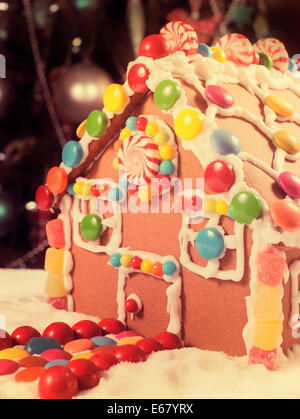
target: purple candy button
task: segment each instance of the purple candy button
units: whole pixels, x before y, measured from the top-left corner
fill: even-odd
[[[296,198],[296,199],[300,198],[300,178],[296,175],[290,172],[285,171],[280,174],[278,180],[279,184],[284,191],[288,195],[292,198]]]
[[[208,85],[205,91],[207,99],[211,102],[223,108],[227,108],[231,107],[234,103],[234,101],[233,97],[230,92],[226,89],[220,86],[216,85]]]
[[[4,359],[0,359],[0,376],[3,375],[13,374],[13,373],[17,371],[19,367],[18,363],[12,360]]]

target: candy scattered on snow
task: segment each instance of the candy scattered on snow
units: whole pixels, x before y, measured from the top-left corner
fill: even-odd
[[[45,368],[37,366],[33,366],[24,369],[20,371],[14,376],[14,380],[17,382],[33,382],[40,378],[44,372]]]
[[[90,339],[94,337],[99,337],[102,335],[102,331],[100,327],[99,327],[97,323],[91,320],[82,320],[77,322],[72,326],[72,330],[73,330],[75,334],[75,338],[81,338]]]
[[[53,338],[59,341],[60,344],[63,345],[68,342],[74,339],[74,333],[72,329],[69,325],[64,322],[53,322],[47,326],[43,332],[43,337],[48,337]]]
[[[77,393],[78,387],[78,383],[77,379],[73,373],[65,366],[54,366],[50,368],[45,370],[40,379],[38,386],[39,391],[39,395],[41,399],[70,399]]]
[[[120,321],[116,319],[112,318],[106,318],[104,319],[103,319],[98,323],[102,330],[103,330],[104,334],[117,334],[124,331],[125,329],[125,325]]]
[[[109,345],[115,345],[116,343],[117,342],[113,339],[105,336],[93,336],[95,337],[91,337],[91,339],[96,347],[104,346]]]
[[[74,374],[78,381],[78,389],[83,390],[90,389],[98,385],[101,377],[100,371],[94,363],[87,359],[76,359],[67,364],[67,368]]]
[[[166,332],[160,332],[153,338],[157,341],[162,345],[164,349],[170,350],[175,349],[179,349],[183,348],[183,344],[178,336],[170,332],[164,331]]]
[[[95,346],[93,341],[89,339],[79,339],[71,341],[70,341],[65,344],[63,350],[72,354],[73,354],[89,350],[93,349]]]
[[[118,361],[116,357],[109,353],[97,352],[99,353],[94,354],[90,359],[91,363],[92,361],[100,371],[105,371],[109,369],[114,365],[118,364],[119,361]]]

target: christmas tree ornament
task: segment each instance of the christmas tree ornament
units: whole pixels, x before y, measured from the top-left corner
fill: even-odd
[[[249,25],[253,22],[252,21],[253,8],[247,5],[245,1],[242,0],[241,2],[234,7],[231,13],[230,17],[230,21],[231,23],[235,23],[238,28],[238,29],[242,29],[244,26]]]

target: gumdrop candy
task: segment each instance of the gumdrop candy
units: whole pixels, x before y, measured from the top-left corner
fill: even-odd
[[[48,297],[47,299],[47,303],[51,305],[55,308],[59,310],[68,310],[68,302],[67,297]]]
[[[249,356],[249,364],[263,364],[268,370],[273,371],[277,369],[278,358],[277,353],[277,348],[276,348],[271,351],[265,351],[254,346],[250,349]]]
[[[270,351],[274,349],[278,346],[280,340],[283,327],[282,322],[279,318],[273,321],[256,320],[254,325],[254,329],[253,344],[258,348],[266,351]]]
[[[270,250],[266,250],[259,253],[257,257],[257,274],[258,280],[266,285],[273,286],[277,286],[281,283],[286,265],[286,262],[284,258]]]
[[[45,263],[44,267],[46,271],[52,274],[57,275],[61,275],[63,272],[64,255],[64,251],[62,250],[52,248],[48,248],[46,252],[45,259]]]
[[[281,291],[279,287],[268,286],[263,284],[264,283],[259,283],[255,295],[253,310],[254,317],[259,320],[263,320],[272,321],[278,319],[280,315],[281,309]]]
[[[68,291],[65,289],[64,284],[64,279],[63,275],[58,275],[48,274],[45,289],[45,293],[47,297],[65,297],[68,295]]]
[[[48,242],[50,247],[61,249],[65,248],[65,240],[64,225],[62,220],[60,219],[50,220],[46,225],[46,231]]]

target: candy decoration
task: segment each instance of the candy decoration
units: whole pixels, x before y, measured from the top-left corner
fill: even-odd
[[[253,49],[253,61],[252,63],[256,65],[259,65],[260,63],[260,56],[258,52]]]
[[[50,297],[52,298],[47,298],[47,304],[49,304],[53,306],[55,308],[59,310],[68,310],[68,301],[67,297],[62,297],[64,298],[58,297]]]
[[[78,384],[77,379],[73,373],[65,366],[61,366],[57,365],[45,370],[43,374],[40,378],[39,385],[39,395],[41,399],[71,399],[76,393],[78,389]]]
[[[6,331],[2,329],[0,329],[0,351],[7,348],[11,348],[12,347],[14,342],[13,341],[12,337]]]
[[[178,83],[172,80],[164,80],[159,83],[154,92],[154,96],[153,96],[155,104],[160,108],[164,110],[167,110],[173,107],[180,96],[180,91]]]
[[[35,366],[33,367],[26,368],[20,371],[15,375],[14,380],[17,382],[33,382],[40,378],[44,372],[46,370],[42,367]]]
[[[122,332],[126,329],[125,328],[124,324],[120,321],[116,319],[112,318],[104,318],[106,319],[102,319],[99,323],[99,325],[102,329],[105,335],[106,334],[117,334]]]
[[[175,151],[173,147],[167,144],[162,146],[159,149],[159,155],[162,160],[169,160],[173,159],[174,155],[175,155]]]
[[[151,261],[148,259],[144,259],[141,264],[141,267],[140,268],[142,272],[146,273],[150,273],[152,269],[153,265]]]
[[[205,228],[198,233],[196,237],[196,248],[199,255],[205,259],[211,259],[218,258],[222,253],[224,249],[224,240],[222,235],[217,229],[213,228]]]
[[[163,36],[173,47],[175,51],[178,50],[183,51],[187,56],[190,55],[196,54],[198,46],[198,38],[197,34],[191,25],[188,24],[181,21],[177,21],[173,22],[170,22],[163,26],[160,32]]]
[[[156,59],[164,57],[170,54],[171,52],[171,46],[167,39],[161,35],[157,34],[153,34],[155,35],[150,35],[145,38],[144,39],[140,45],[139,50],[139,55],[141,56],[150,57],[154,59]]]
[[[83,152],[82,146],[81,146],[79,142],[75,141],[68,141],[65,145],[62,152],[62,160],[64,164],[68,167],[74,168],[74,167],[78,166],[82,158]]]
[[[276,348],[271,351],[265,351],[254,346],[250,349],[249,356],[249,363],[252,364],[263,364],[267,369],[271,371],[275,371],[277,369],[278,359],[277,352],[277,348]]]
[[[203,57],[207,57],[212,58],[212,52],[210,48],[207,44],[203,43],[198,43],[197,52],[199,54],[203,56]]]
[[[109,370],[112,366],[118,364],[119,361],[118,361],[116,357],[109,353],[101,353],[101,352],[93,355],[90,359],[91,362],[94,363],[97,368],[101,371],[105,371]]]
[[[227,108],[231,107],[234,103],[234,100],[230,92],[226,89],[220,86],[216,85],[208,85],[206,88],[205,93],[208,100],[213,103],[223,108]]]
[[[64,322],[53,322],[47,326],[43,332],[43,337],[47,337],[56,339],[62,345],[66,344],[68,342],[73,340],[74,338],[74,332],[70,326]]]
[[[159,167],[160,172],[165,175],[170,175],[175,171],[175,167],[172,161],[170,160],[166,160],[162,161]]]
[[[252,45],[248,39],[244,36],[240,34],[234,33],[230,33],[225,35],[216,42],[215,46],[218,47],[224,51],[227,60],[231,61],[238,65],[249,66],[253,61],[253,49]]]
[[[11,337],[13,340],[14,345],[20,345],[25,346],[29,340],[33,337],[41,337],[40,333],[34,328],[30,326],[22,326],[17,328],[12,332]]]
[[[279,227],[285,230],[290,231],[295,231],[300,228],[300,212],[298,206],[294,202],[284,199],[282,200],[277,200],[271,205],[270,212],[273,222]]]
[[[112,255],[111,254],[110,261],[111,265],[115,267],[117,267],[121,266],[121,254],[117,253],[116,253]]]
[[[37,188],[35,196],[35,201],[37,205],[37,207],[41,210],[47,210],[51,208],[53,204],[54,200],[54,196],[52,193],[46,185],[42,185]]]
[[[76,377],[78,381],[78,386],[79,390],[83,390],[90,389],[98,385],[101,377],[100,371],[94,363],[87,359],[77,359],[70,362],[67,367]]]
[[[140,187],[138,191],[138,197],[141,202],[145,202],[146,203],[150,201],[151,199],[151,187],[142,188]]]
[[[286,263],[285,259],[281,256],[269,250],[258,252],[257,259],[257,277],[260,282],[264,284],[269,286],[276,287],[281,284],[285,269],[286,269]]]
[[[183,348],[183,344],[178,336],[170,332],[164,331],[166,332],[160,332],[153,338],[157,341],[162,345],[164,349],[169,350],[175,349],[179,349]]]
[[[159,146],[165,145],[169,140],[169,135],[164,131],[159,131],[155,134],[154,138],[154,142]]]
[[[228,213],[228,204],[223,200],[218,200],[215,207],[216,211],[217,212],[221,215],[227,215]]]
[[[91,338],[92,342],[94,343],[95,347],[98,347],[110,345],[116,345],[116,341],[114,339],[104,336],[95,336]],[[101,330],[100,326],[99,327]]]
[[[56,248],[63,249],[65,246],[65,239],[64,224],[62,220],[58,218],[47,222],[46,227],[46,233],[49,245],[50,246]]]
[[[129,117],[126,121],[126,126],[129,130],[133,131],[137,128],[135,126],[137,118],[133,116],[131,117]]]
[[[79,139],[81,139],[85,133],[86,129],[87,121],[87,119],[86,119],[82,121],[79,125],[76,130],[76,134]]]
[[[289,63],[288,68],[290,72],[294,74],[298,72],[298,67],[295,61],[291,58],[289,58]]]
[[[143,305],[141,300],[139,296],[133,293],[127,297],[125,304],[125,310],[130,313],[136,314],[140,312],[142,309]],[[124,337],[123,339],[127,338],[128,339],[130,337]],[[151,269],[153,265],[151,262]]]
[[[78,339],[67,342],[64,346],[64,351],[74,354],[85,351],[92,350],[95,346],[92,340],[88,339],[86,339],[80,338],[82,339]]]
[[[130,69],[128,73],[128,77],[127,78],[129,86],[134,92],[139,93],[144,93],[148,91],[149,89],[146,83],[149,77],[150,73],[148,68],[143,64],[139,63],[140,64],[134,64]]]
[[[133,256],[130,262],[131,267],[134,269],[135,269],[139,270],[141,266],[142,260],[139,256]]]
[[[280,317],[281,307],[281,291],[279,287],[269,286],[260,283],[257,288],[255,295],[255,298],[253,304],[253,314],[256,320],[260,320],[273,321]]]
[[[283,327],[282,322],[279,317],[278,319],[271,321],[259,320],[255,320],[254,324],[253,341],[254,346],[258,347],[258,348],[266,351],[270,351],[274,349],[278,346],[281,336]]]
[[[127,100],[127,95],[125,90],[123,86],[122,85],[113,83],[107,87],[104,93],[103,100],[104,105],[106,109],[110,112],[116,113],[120,113],[124,108],[126,104]]]
[[[295,154],[299,152],[300,150],[300,140],[292,135],[291,133],[285,130],[278,130],[274,135],[274,141],[276,145],[285,151],[289,154]]]
[[[253,192],[247,191],[241,191],[234,196],[230,204],[230,208],[231,214],[234,220],[242,224],[250,224],[252,221],[260,216],[262,209],[262,204],[260,200]]]
[[[123,194],[120,188],[116,187],[117,188],[111,188],[109,191],[108,196],[110,200],[110,201],[114,202],[118,202],[118,201],[122,200],[123,196]]]
[[[216,200],[212,198],[206,198],[204,201],[204,207],[203,205],[204,211],[205,213],[210,214],[214,213],[216,209]]]
[[[266,96],[265,101],[266,105],[267,105],[278,115],[282,117],[287,117],[291,116],[295,112],[295,108],[294,107],[287,99],[282,96],[278,95],[273,94]]]
[[[120,261],[122,266],[128,268],[130,267],[130,263],[132,256],[129,254],[123,254],[121,257]]]
[[[72,357],[71,361],[78,359],[84,359],[89,360],[93,355],[92,351],[83,351],[85,352],[81,352],[77,354]]]
[[[129,337],[125,337],[118,340],[117,345],[117,346],[128,345],[126,344],[131,344],[135,345],[138,341],[142,339],[142,336],[133,336]]]
[[[96,138],[97,138],[103,135],[106,130],[108,123],[108,119],[106,115],[103,111],[99,110],[93,110],[89,115],[87,119],[87,123],[86,126],[87,132],[91,137]]]
[[[279,40],[272,38],[263,38],[255,43],[253,46],[254,50],[268,54],[272,60],[274,65],[274,68],[279,71],[283,72],[287,71],[288,67],[288,58],[289,60],[288,54],[283,44]]]
[[[211,47],[212,54],[214,59],[219,62],[225,64],[227,60],[226,56],[224,52],[221,48],[212,46],[214,47]]]
[[[101,336],[102,334],[101,328],[100,328],[96,322],[89,320],[82,320],[77,322],[72,326],[72,330],[74,331],[75,337],[77,339],[82,338],[89,339],[96,336]]]
[[[151,121],[147,123],[145,130],[146,134],[151,137],[154,137],[159,130],[159,128],[158,124],[154,121]]]
[[[61,193],[66,189],[68,182],[68,178],[67,174],[63,168],[59,167],[52,167],[49,171],[47,175],[47,180],[46,178],[47,185],[50,191],[54,193]]]
[[[137,346],[141,349],[148,355],[149,355],[154,352],[158,352],[159,351],[164,350],[164,345],[163,347],[162,343],[155,339],[151,338],[142,338],[136,343],[136,347]]]
[[[17,361],[17,362],[31,355],[30,354],[29,352],[25,350],[20,348],[15,347],[13,348],[7,348],[0,351],[0,359],[6,359],[10,360]]]
[[[48,349],[40,354],[40,356],[49,362],[55,360],[59,359],[64,360],[70,360],[72,357],[72,355],[67,352],[60,349]]]
[[[131,337],[138,336],[143,337],[143,335],[139,334],[139,333],[132,330],[125,330],[125,331],[118,333],[116,337],[117,340],[127,337]]]
[[[58,360],[54,360],[49,362],[45,365],[45,369],[48,369],[54,366],[58,366],[57,365],[61,366],[65,366],[70,362],[69,360],[61,359],[56,359]]]
[[[0,359],[0,376],[7,375],[15,373],[18,369],[19,367],[18,363],[12,360],[6,359]]]
[[[136,128],[136,130],[143,131],[145,131],[148,121],[147,118],[143,117],[138,117],[136,120],[135,124]]]
[[[226,162],[221,160],[217,160],[212,162],[206,167],[204,175],[205,186],[208,188],[211,193],[221,193],[225,192],[229,190],[233,184],[235,176],[232,166]]]
[[[49,349],[61,349],[61,345],[59,341],[57,339],[49,337],[32,337],[27,343],[25,347],[25,349],[28,353],[32,355],[35,354],[40,354],[46,350]]]
[[[115,157],[113,161],[113,168],[118,171],[119,169],[118,157]],[[121,139],[120,141],[122,141]],[[120,145],[121,147],[121,144]]]
[[[47,248],[45,256],[44,269],[48,272],[54,275],[60,275],[63,273],[64,261],[64,256],[65,254],[63,250],[51,248]]]
[[[153,265],[151,273],[156,276],[160,277],[164,274],[162,270],[162,263],[158,262],[155,262]]]
[[[131,130],[128,128],[126,127],[122,129],[120,133],[120,139],[123,140],[127,138],[131,135]]]
[[[94,214],[87,214],[83,219],[80,226],[81,235],[82,235],[84,239],[88,241],[93,240],[99,239],[101,235],[103,227],[102,228],[102,223],[101,219],[98,215]]]
[[[162,270],[165,275],[172,275],[177,271],[177,267],[175,263],[171,261],[167,261],[162,264]]]
[[[18,361],[19,366],[24,368],[35,367],[45,367],[46,363],[47,365],[47,360],[39,356],[29,356],[27,357],[22,359]]]
[[[204,122],[204,118],[202,114],[198,110],[189,108],[183,110],[178,113],[175,119],[174,125],[174,129],[177,136],[183,140],[191,140],[201,133],[203,126]]]
[[[278,180],[279,184],[284,191],[291,197],[296,199],[300,198],[300,178],[296,175],[290,172],[284,171],[286,172],[283,172],[279,175]]]
[[[273,62],[270,56],[267,54],[263,52],[259,52],[258,54],[259,58],[259,64],[264,66],[268,69],[271,70],[273,67]]]
[[[129,344],[125,345],[117,346],[115,350],[112,353],[113,357],[114,355],[118,361],[125,361],[133,363],[142,362],[146,361],[147,357],[147,355],[137,346],[132,344]]]
[[[231,132],[227,130],[223,129],[216,129],[212,132],[211,139],[212,143],[215,148],[219,153],[225,155],[230,154],[234,154],[238,155],[241,150],[241,144],[239,139]]]
[[[118,153],[118,160],[120,169],[123,170],[128,181],[136,185],[140,185],[151,182],[151,178],[156,177],[159,172],[160,159],[159,158],[158,146],[154,144],[152,140],[149,136],[137,134],[135,134],[124,140]]]
[[[45,293],[48,297],[52,298],[53,297],[57,298],[58,297],[66,297],[69,293],[65,288],[64,279],[64,275],[54,275],[50,273],[48,273],[47,278],[45,289]]]

